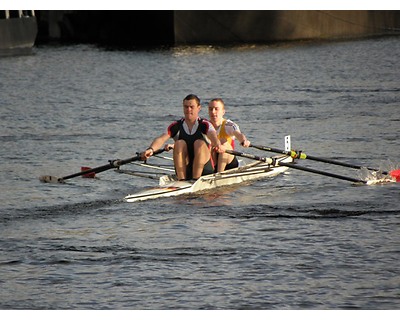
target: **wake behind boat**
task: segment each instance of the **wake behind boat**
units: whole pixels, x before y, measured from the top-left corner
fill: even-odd
[[[164,197],[169,197],[202,192],[221,187],[235,185],[250,181],[253,181],[276,176],[288,170],[288,167],[284,166],[279,166],[279,162],[286,163],[290,163],[294,160],[289,156],[286,155],[282,156],[277,156],[273,157],[273,164],[260,161],[255,161],[249,164],[233,169],[227,170],[223,172],[202,176],[197,181],[177,181],[175,175],[167,175],[160,177],[159,186],[147,189],[134,194],[127,195],[124,199],[127,202],[133,202],[142,201]]]

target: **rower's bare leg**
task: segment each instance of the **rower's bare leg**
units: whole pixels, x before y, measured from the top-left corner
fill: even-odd
[[[204,140],[196,140],[194,144],[194,153],[193,170],[193,174],[192,172],[193,179],[199,179],[202,174],[205,164],[210,160],[210,156],[211,156],[210,150]]]
[[[173,156],[175,169],[178,180],[186,180],[186,169],[189,161],[187,147],[186,142],[183,140],[178,140],[174,142]]]
[[[227,164],[228,164],[233,160],[234,156],[230,154],[224,152],[224,153],[218,155],[218,161],[217,168],[217,172],[223,172],[225,169]],[[232,150],[232,148],[230,144],[229,143],[225,143],[223,144],[226,150]]]
[[[211,156],[212,162],[215,166],[216,169],[217,167],[217,160],[218,162],[217,157],[217,153],[213,150],[211,150]]]

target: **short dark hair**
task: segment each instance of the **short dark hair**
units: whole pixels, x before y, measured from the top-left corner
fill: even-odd
[[[211,102],[221,102],[224,106],[225,104],[222,98],[213,98],[213,99],[209,101]]]
[[[188,100],[195,100],[198,106],[199,104],[200,106],[200,99],[198,98],[199,97],[193,94],[190,94],[186,96],[183,100],[183,101]]]
[[[224,110],[225,108],[225,104],[222,98],[213,98],[213,99],[209,101],[211,102],[220,102],[222,105]]]

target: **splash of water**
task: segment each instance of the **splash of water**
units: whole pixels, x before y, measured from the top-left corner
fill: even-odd
[[[369,170],[366,168],[361,168],[359,174],[360,179],[367,181],[367,185],[383,184],[396,182],[396,176],[391,174],[394,170],[395,166],[392,164],[386,166],[392,168],[388,170],[373,171]],[[390,174],[385,174],[382,172],[387,172]]]

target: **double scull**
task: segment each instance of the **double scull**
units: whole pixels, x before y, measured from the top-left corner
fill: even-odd
[[[134,202],[160,198],[163,197],[170,197],[185,194],[190,194],[203,192],[212,189],[239,184],[250,181],[258,180],[276,176],[288,170],[288,167],[284,166],[279,166],[279,162],[288,163],[294,162],[290,156],[277,156],[272,158],[274,160],[272,164],[261,161],[255,161],[246,165],[241,166],[237,168],[218,173],[203,176],[194,181],[177,181],[176,176],[174,175],[165,175],[160,178],[159,186],[147,189],[134,194],[129,194],[123,199],[128,202]]]

